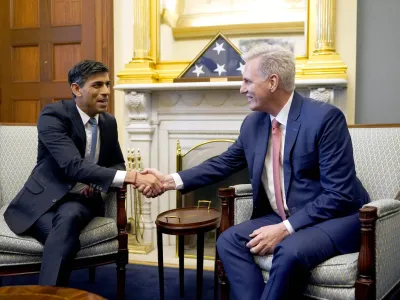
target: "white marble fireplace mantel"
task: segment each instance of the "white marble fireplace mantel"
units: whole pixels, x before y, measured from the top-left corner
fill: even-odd
[[[124,91],[125,95],[125,143],[122,147],[125,155],[128,149],[140,149],[143,167],[155,168],[164,173],[172,173],[176,171],[176,144],[179,139],[183,153],[199,143],[213,139],[236,139],[239,133],[240,126],[245,116],[250,112],[247,102],[247,98],[239,93],[241,82],[222,82],[161,83],[157,84],[118,84],[113,89]],[[343,79],[314,79],[312,80],[296,80],[296,89],[300,94],[335,105],[346,114],[346,93],[347,81]],[[144,198],[142,207],[144,227],[144,240],[146,244],[156,244],[156,238],[154,221],[158,214],[169,209],[176,208],[176,191],[170,191],[153,200]],[[164,245],[175,245],[175,237],[164,235]],[[128,218],[130,215],[130,204],[128,203]]]
[[[140,84],[120,84],[115,86],[114,89],[119,90],[131,90],[139,92],[167,91],[182,91],[205,90],[220,90],[239,89],[242,81],[228,81],[226,82],[198,82],[178,83]],[[296,89],[302,89],[306,88],[309,89],[325,87],[326,88],[342,88],[347,86],[347,80],[343,79],[336,79],[304,79],[296,80]]]

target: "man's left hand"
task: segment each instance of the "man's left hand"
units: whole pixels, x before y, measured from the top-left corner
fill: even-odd
[[[273,251],[276,245],[289,235],[289,233],[283,223],[278,224],[265,226],[258,229],[254,231],[249,235],[252,239],[245,245],[250,249],[250,253],[259,255],[272,254]]]
[[[85,196],[86,198],[96,196],[100,194],[100,190],[95,188],[95,186],[91,184],[89,185],[85,185],[81,192],[81,194]]]

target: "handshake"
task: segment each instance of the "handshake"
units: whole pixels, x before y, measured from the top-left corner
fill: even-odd
[[[132,170],[127,171],[125,182],[132,185],[147,198],[153,198],[158,196],[162,194],[166,191],[176,189],[176,185],[174,180],[171,175],[165,175],[155,169],[144,169],[143,171],[139,172]]]

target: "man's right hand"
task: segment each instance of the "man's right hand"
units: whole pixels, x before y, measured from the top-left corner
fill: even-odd
[[[151,174],[142,174],[138,172],[132,170],[128,170],[124,181],[129,184],[134,184],[135,188],[139,187],[143,187],[143,186],[147,188],[149,192],[148,193],[149,197],[155,197],[163,193],[164,189],[163,185],[157,177]],[[136,176],[136,181],[135,179]]]
[[[157,177],[163,185],[164,191],[176,189],[176,185],[172,175],[168,174],[164,174],[160,172],[156,169],[150,168],[148,168],[143,170],[140,174],[151,174]],[[154,197],[159,195],[153,195],[151,190],[148,187],[144,186],[139,186],[138,190],[145,196],[147,197],[151,196]]]

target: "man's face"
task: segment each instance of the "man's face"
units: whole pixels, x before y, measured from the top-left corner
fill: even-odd
[[[75,88],[71,86],[76,96],[76,102],[80,109],[93,118],[97,114],[103,113],[107,111],[110,91],[110,82],[109,75],[106,71],[105,73],[96,73],[88,77],[83,87],[76,86]]]
[[[268,79],[267,80],[260,75],[258,69],[260,58],[255,58],[246,62],[244,69],[243,76],[243,81],[240,89],[240,93],[246,95],[248,99],[249,107],[252,111],[261,111],[268,112],[269,100],[271,94],[270,89],[271,85]]]

